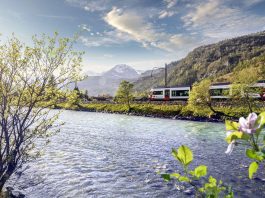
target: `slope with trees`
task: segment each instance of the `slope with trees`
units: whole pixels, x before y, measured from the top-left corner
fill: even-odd
[[[237,67],[240,71],[239,63],[243,61],[250,61],[256,57],[261,57],[265,55],[265,31],[257,33],[248,35],[226,40],[222,41],[218,43],[199,47],[190,52],[186,57],[179,61],[173,62],[168,65],[168,85],[172,86],[177,85],[190,85],[197,81],[210,77],[213,78],[218,78],[223,75],[231,73]],[[149,89],[154,86],[164,86],[164,72],[163,70],[152,76],[146,76],[142,78],[135,82],[135,91],[145,91]]]

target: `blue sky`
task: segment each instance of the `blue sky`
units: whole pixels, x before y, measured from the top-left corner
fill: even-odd
[[[84,56],[84,70],[96,72],[101,72],[111,68],[117,64],[128,64],[139,70],[150,69],[154,67],[160,67],[169,62],[178,60],[186,55],[190,51],[198,46],[216,42],[224,39],[259,31],[265,30],[265,0],[44,0],[0,0],[0,32],[3,37],[9,37],[13,32],[26,43],[30,42],[31,35],[44,33],[49,34],[58,31],[61,36],[71,37],[73,34],[81,31],[79,41],[75,48],[87,52]]]

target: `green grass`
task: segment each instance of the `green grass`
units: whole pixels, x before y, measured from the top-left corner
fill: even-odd
[[[138,115],[143,115],[159,117],[172,117],[177,116],[181,117],[204,118],[213,118],[217,116],[209,109],[207,108],[199,108],[195,110],[191,110],[188,106],[184,105],[179,105],[159,104],[145,103],[135,104],[131,104],[131,108],[130,113],[126,104],[122,104],[102,103],[93,103],[76,105],[65,103],[58,105],[59,108],[75,110],[92,111],[99,112],[120,113],[124,114],[131,113]],[[238,118],[242,116],[246,117],[248,114],[247,108],[243,107],[232,107],[225,106],[221,107],[216,107],[216,110],[223,112],[233,117]],[[258,113],[265,111],[264,107],[256,109],[255,108],[255,112]],[[218,118],[221,119],[226,119],[224,118]]]

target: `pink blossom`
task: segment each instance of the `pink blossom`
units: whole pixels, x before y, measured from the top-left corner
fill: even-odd
[[[239,126],[239,131],[241,131],[245,133],[251,134],[255,133],[258,128],[260,127],[256,125],[256,121],[258,117],[256,113],[250,113],[246,120],[244,117],[242,117],[239,119],[240,128]]]

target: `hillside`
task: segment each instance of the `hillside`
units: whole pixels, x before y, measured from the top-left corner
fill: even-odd
[[[184,85],[188,85],[207,77],[216,78],[221,78],[219,77],[230,73],[238,66],[239,62],[251,60],[255,57],[257,57],[265,55],[265,31],[261,32],[226,40],[217,43],[199,47],[190,52],[186,57],[179,61],[173,62],[168,65],[168,86]],[[148,90],[152,87],[157,86],[164,86],[164,70],[157,72],[153,77],[149,76],[145,76],[138,79],[135,83],[135,90],[141,92]]]

